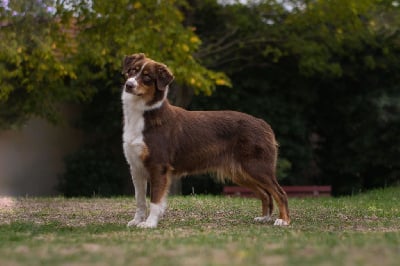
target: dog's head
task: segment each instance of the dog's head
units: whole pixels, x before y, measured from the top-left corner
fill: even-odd
[[[156,104],[165,99],[168,89],[169,84],[173,81],[174,77],[170,70],[163,64],[146,57],[143,53],[126,56],[123,61],[123,69],[122,73],[125,75],[126,79],[124,86],[124,92],[132,95],[136,98],[140,98],[148,107]]]

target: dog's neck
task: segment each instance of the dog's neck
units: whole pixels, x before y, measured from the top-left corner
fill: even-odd
[[[160,100],[150,105],[146,105],[144,111],[149,111],[158,109],[163,106],[167,101],[168,103],[167,97],[169,89],[169,86],[167,86],[164,92],[163,98]]]
[[[134,111],[139,112],[143,113],[143,112],[152,110],[160,108],[167,101],[168,87],[167,87],[164,93],[164,95],[162,99],[154,103],[150,104],[150,105],[146,103],[139,97],[127,92],[123,91],[121,97],[123,105],[124,112],[131,110],[136,110]]]
[[[165,99],[159,108],[148,110],[143,113],[143,116],[146,122],[145,123],[145,128],[149,128],[161,126],[167,122],[173,122],[174,118],[173,113],[173,109],[171,105],[167,99]]]

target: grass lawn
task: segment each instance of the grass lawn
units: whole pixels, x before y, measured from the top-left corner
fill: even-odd
[[[260,214],[260,202],[255,199],[204,196],[170,197],[167,213],[157,229],[145,229],[127,228],[126,223],[131,219],[134,208],[132,198],[117,198],[105,199],[101,198],[81,199],[49,198],[0,198],[0,265],[380,265],[399,265],[400,257],[400,187],[373,191],[353,197],[333,198],[293,199],[289,201],[293,224],[287,227],[276,227],[271,224],[256,224],[252,219]]]

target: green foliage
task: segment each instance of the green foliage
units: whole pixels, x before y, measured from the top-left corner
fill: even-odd
[[[339,7],[329,6],[325,1],[317,1],[304,15],[309,22],[318,21],[320,29],[309,32],[309,25],[304,25],[303,31],[308,33],[307,42],[324,48],[326,57],[319,60],[322,64],[303,64],[314,57],[303,50],[298,54],[300,71],[313,84],[316,100],[310,107],[314,110],[308,119],[313,126],[313,130],[320,138],[316,144],[315,155],[324,178],[335,186],[336,193],[345,193],[390,184],[399,180],[400,166],[394,154],[399,153],[389,147],[398,145],[398,138],[393,136],[400,134],[398,108],[396,102],[400,101],[399,80],[400,33],[396,30],[400,25],[399,7],[385,2],[377,1],[343,1]],[[390,122],[384,118],[386,112],[391,114]],[[324,13],[337,14],[330,19]],[[298,20],[293,23],[298,26],[302,20]],[[390,94],[391,101],[385,102]],[[381,104],[387,105],[383,110]]]
[[[322,1],[289,1],[283,6],[280,1],[262,1],[246,5],[218,5],[216,1],[198,2],[192,20],[196,22],[197,32],[205,44],[198,53],[205,56],[205,63],[231,75],[234,90],[220,89],[211,98],[197,97],[191,107],[197,109],[234,109],[247,112],[263,118],[270,123],[275,130],[280,146],[280,157],[290,162],[291,168],[283,182],[290,184],[333,184],[335,193],[347,193],[398,182],[400,178],[400,166],[397,159],[400,133],[398,103],[400,99],[399,83],[400,79],[400,31],[400,7],[391,1],[364,0]],[[214,18],[218,17],[218,26],[214,27]],[[217,45],[224,49],[216,49]]]
[[[72,52],[69,45],[73,38],[66,31],[69,22],[56,13],[47,12],[53,1],[27,1],[17,0],[9,2],[8,7],[0,7],[0,86],[0,128],[5,128],[23,123],[27,117],[32,115],[44,117],[53,121],[57,118],[55,112],[57,104],[64,100],[77,99],[80,92],[75,89],[69,89],[65,86],[66,82],[77,78],[74,67],[69,60]]]
[[[398,8],[390,3],[372,0],[366,1],[357,0],[333,2],[329,1],[293,2],[293,9],[289,10],[278,1],[264,1],[246,5],[241,4],[223,5],[211,1],[191,1],[191,6],[184,5],[182,16],[174,18],[191,26],[184,38],[189,41],[189,51],[195,51],[196,58],[207,67],[230,74],[234,89],[220,87],[211,97],[197,96],[191,105],[191,109],[232,109],[246,112],[265,119],[275,130],[280,146],[280,159],[278,165],[278,176],[284,184],[332,184],[336,193],[347,193],[394,183],[399,179],[400,166],[397,159],[399,127],[399,57]],[[144,17],[120,30],[108,27],[120,23],[119,16],[105,16],[93,17],[97,25],[81,33],[82,42],[79,47],[84,55],[80,68],[98,94],[83,113],[82,126],[100,143],[106,143],[114,147],[120,147],[120,123],[115,118],[120,116],[118,91],[112,86],[120,81],[119,76],[115,74],[119,64],[116,59],[126,54],[126,50],[148,48],[151,56],[167,63],[176,73],[178,79],[186,71],[200,73],[184,65],[179,58],[173,58],[173,53],[163,57],[156,48],[176,39],[169,31],[160,30],[157,41],[142,47],[136,40],[126,43],[117,40],[123,36],[138,37],[128,33],[140,27],[141,39],[146,38],[146,27],[152,27]],[[194,178],[183,181],[184,190],[189,194],[194,186],[196,194],[202,191],[210,193],[220,190],[220,185],[203,188],[204,180]],[[97,47],[89,41],[97,38],[106,43],[105,57],[100,56],[104,46]],[[103,3],[106,10],[119,10],[120,6],[115,3]],[[170,52],[179,53],[183,52],[177,41]],[[132,10],[148,8],[154,13],[151,5],[139,4]],[[120,10],[121,18],[130,17],[131,11]],[[197,77],[189,76],[186,83],[195,85]],[[109,54],[115,54],[112,61],[102,61]],[[192,35],[194,27],[202,43]],[[120,148],[112,152],[115,158],[121,153]],[[93,141],[98,150],[102,146]],[[110,31],[103,37],[105,28]],[[89,22],[79,21],[84,25]]]
[[[123,162],[120,142],[121,136],[121,120],[120,89],[122,82],[121,67],[124,56],[134,53],[143,52],[153,59],[166,63],[174,73],[177,87],[192,89],[196,93],[211,94],[217,85],[229,86],[230,82],[225,74],[205,68],[193,55],[198,49],[201,42],[193,28],[184,25],[184,16],[182,10],[187,6],[186,1],[180,0],[156,1],[152,0],[140,1],[123,0],[109,1],[96,0],[92,1],[81,0],[59,1],[44,0],[32,1],[16,0],[2,5],[0,12],[1,31],[0,36],[0,128],[19,126],[31,116],[43,117],[55,122],[58,117],[57,106],[68,101],[84,101],[82,117],[77,123],[78,127],[84,130],[89,139],[83,149],[66,159],[67,167],[60,190],[67,195],[90,195],[94,194],[109,195],[124,191],[124,184],[119,173],[123,173],[124,180],[129,180],[129,176],[126,172],[127,166]],[[96,160],[103,163],[94,167]],[[106,170],[108,166],[114,170]],[[88,174],[85,179],[83,173]]]
[[[177,81],[171,89],[193,91],[198,95],[191,105],[191,109],[232,109],[246,112],[265,119],[275,130],[280,146],[279,174],[285,184],[333,184],[335,193],[347,193],[398,182],[400,174],[399,152],[400,114],[400,15],[398,1],[385,0],[287,1],[269,0],[230,4],[219,4],[217,0],[195,1],[171,0],[165,1],[145,0],[87,1],[81,0],[59,1],[28,1],[16,0],[0,6],[0,128],[20,124],[32,115],[56,120],[56,106],[66,101],[86,100],[78,126],[86,131],[88,143],[84,150],[90,150],[95,154],[106,154],[116,173],[125,169],[120,142],[121,128],[120,86],[123,82],[120,73],[121,61],[125,55],[137,52],[144,52],[154,59],[164,62],[173,70]],[[84,151],[76,153],[76,159],[69,161],[84,171],[85,159],[95,161],[95,157],[82,157]],[[67,167],[67,176],[73,176],[71,168]],[[227,88],[231,81],[234,89]]]
[[[76,21],[78,29],[82,29],[78,33],[79,43],[76,60],[82,75],[82,82],[97,85],[98,80],[106,87],[118,88],[115,78],[121,71],[121,62],[126,55],[143,51],[148,56],[156,60],[164,62],[174,73],[178,84],[189,86],[197,92],[211,93],[217,84],[222,83],[229,85],[229,81],[223,73],[209,70],[204,67],[193,57],[193,53],[197,50],[201,42],[192,28],[183,26],[183,15],[178,7],[185,6],[186,2],[181,0],[159,1],[148,0],[144,1],[129,1],[125,0],[111,1],[89,1],[76,0],[71,2],[80,15]],[[98,90],[99,86],[92,88]]]
[[[40,0],[36,1],[15,0],[1,5],[0,10],[1,36],[0,49],[0,127],[4,128],[20,124],[31,116],[39,116],[55,121],[57,116],[56,108],[58,104],[68,101],[88,100],[101,89],[117,91],[120,83],[121,63],[124,56],[132,53],[143,52],[155,59],[166,63],[175,73],[177,83],[193,88],[196,93],[211,94],[217,84],[230,86],[229,80],[223,73],[210,70],[201,65],[193,56],[201,42],[192,29],[183,25],[183,15],[179,8],[185,6],[186,2],[181,0],[157,1],[131,1],[127,0],[107,1],[98,0],[92,1],[81,0],[59,1]]]
[[[277,164],[277,178],[279,181],[284,179],[288,177],[290,173],[291,169],[292,166],[290,161],[284,158],[279,158]]]

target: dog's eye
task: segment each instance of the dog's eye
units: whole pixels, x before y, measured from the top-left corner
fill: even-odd
[[[138,67],[133,68],[129,69],[129,74],[133,75],[137,73],[138,72],[140,68]]]
[[[144,75],[143,78],[143,82],[148,83],[152,81],[152,78],[148,75]]]

